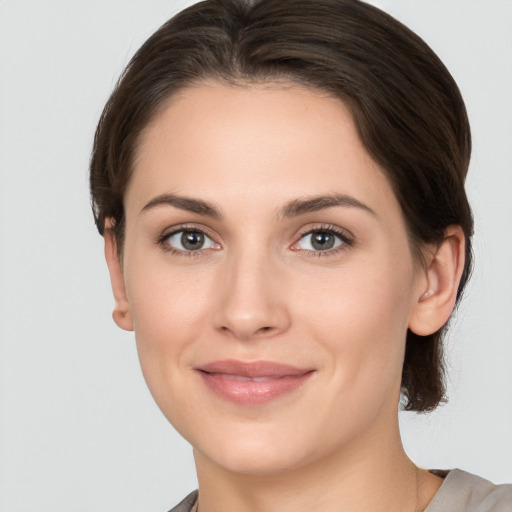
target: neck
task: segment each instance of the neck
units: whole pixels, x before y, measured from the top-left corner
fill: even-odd
[[[419,512],[424,510],[442,484],[441,479],[416,467],[409,459],[403,449],[397,424],[383,438],[382,429],[377,437],[369,432],[337,451],[308,464],[275,474],[242,474],[230,471],[220,466],[198,451],[194,452],[199,484],[199,512],[223,512],[227,510],[236,510],[242,512],[298,512],[316,510],[324,512],[347,510],[354,512],[380,511]]]

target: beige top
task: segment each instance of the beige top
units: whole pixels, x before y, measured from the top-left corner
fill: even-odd
[[[454,469],[447,474],[441,487],[424,512],[512,512],[512,484],[495,485],[482,478],[458,469]],[[198,492],[194,491],[185,498],[182,502],[168,512],[197,512],[197,500]]]
[[[425,510],[425,512],[512,512],[512,484],[495,485],[489,481],[477,476],[458,469],[454,469],[448,473],[441,487]]]

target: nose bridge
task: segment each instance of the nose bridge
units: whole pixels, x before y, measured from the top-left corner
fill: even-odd
[[[284,277],[280,271],[277,259],[269,250],[255,244],[251,244],[233,251],[226,259],[220,285],[222,289],[215,316],[215,323],[217,328],[245,340],[264,335],[270,335],[287,329],[289,322],[289,317],[285,302],[279,293]]]

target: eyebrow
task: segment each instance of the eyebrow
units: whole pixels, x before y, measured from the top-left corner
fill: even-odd
[[[377,213],[368,206],[352,196],[343,194],[332,194],[328,195],[323,195],[296,199],[289,202],[278,212],[277,218],[288,217],[294,217],[313,212],[333,207],[341,206],[346,207],[355,207],[367,212],[376,217]],[[142,209],[140,213],[162,206],[171,206],[183,210],[220,220],[223,218],[221,212],[212,204],[200,199],[186,197],[173,194],[162,194],[149,201]]]
[[[375,211],[368,206],[352,196],[343,194],[331,194],[329,195],[316,196],[293,200],[286,204],[282,210],[278,215],[278,217],[293,217],[308,213],[314,212],[333,207],[341,206],[346,207],[353,207],[361,209],[376,217],[378,216]]]
[[[216,207],[209,203],[203,200],[175,195],[176,194],[162,194],[149,201],[142,209],[140,213],[162,206],[170,206],[204,216],[208,216],[218,220],[222,219],[222,215]]]

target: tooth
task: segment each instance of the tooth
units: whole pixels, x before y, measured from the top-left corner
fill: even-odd
[[[271,378],[269,377],[252,377],[254,378],[249,377],[236,375],[228,374],[223,374],[223,377],[232,380],[239,381],[243,382],[250,381],[258,382],[271,380]]]
[[[226,374],[228,375],[224,375],[225,378],[238,381],[248,381],[252,380],[248,377]]]

